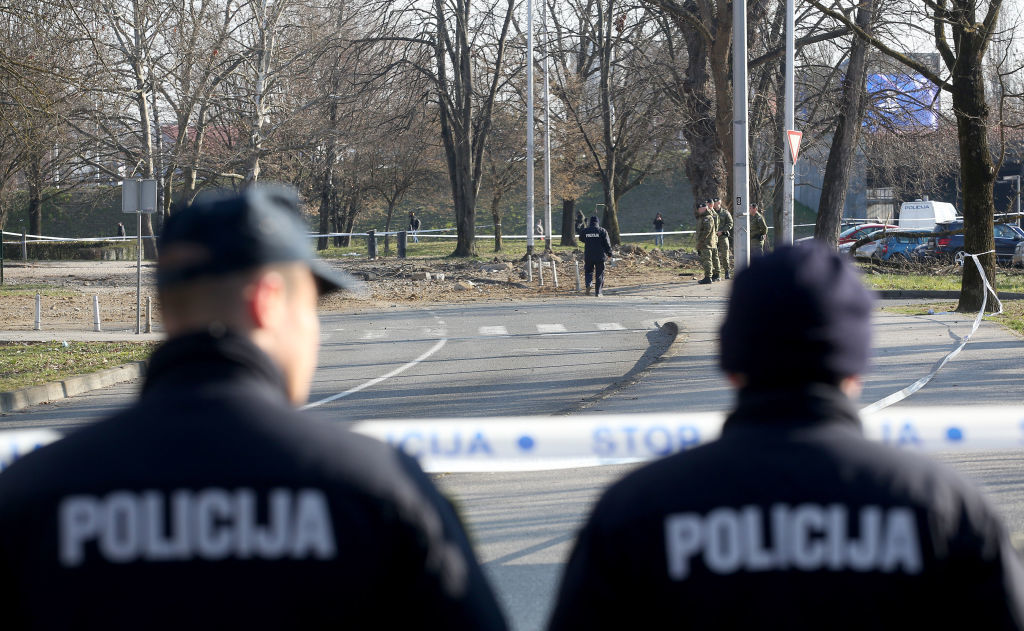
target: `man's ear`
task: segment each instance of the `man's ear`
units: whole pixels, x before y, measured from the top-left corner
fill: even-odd
[[[245,304],[248,315],[255,327],[260,329],[271,328],[284,317],[285,294],[286,290],[285,280],[281,273],[276,271],[270,271],[258,275],[245,293]]]
[[[733,387],[737,389],[741,389],[747,385],[747,378],[745,374],[728,372],[726,375],[728,380]]]

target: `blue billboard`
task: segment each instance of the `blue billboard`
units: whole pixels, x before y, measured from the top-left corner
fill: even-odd
[[[922,76],[915,74],[892,73],[868,75],[866,82],[866,92],[869,100],[863,125],[872,129],[893,128],[900,130],[917,129],[936,129],[938,125],[938,113],[939,103],[937,86]]]

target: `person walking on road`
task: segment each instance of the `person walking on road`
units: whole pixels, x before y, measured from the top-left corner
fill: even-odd
[[[700,280],[698,284],[711,284],[713,280],[713,263],[716,259],[717,234],[715,221],[710,213],[707,203],[699,203],[696,212],[697,224],[695,234],[698,257],[705,274],[704,278]]]
[[[157,282],[167,341],[153,353],[139,400],[125,410],[20,459],[0,475],[0,609],[6,629],[201,629],[382,628],[505,629],[505,622],[454,511],[412,459],[382,443],[296,412],[310,392],[320,337],[316,303],[322,293],[358,285],[320,263],[310,251],[296,193],[290,190],[252,187],[239,196],[204,198],[169,218],[161,235]]]
[[[855,405],[870,353],[872,299],[851,262],[817,242],[804,246],[782,248],[757,260],[737,275],[719,337],[720,366],[739,393],[718,440],[665,458],[631,473],[604,493],[579,536],[564,574],[549,630],[662,629],[1021,629],[1024,625],[1024,569],[1000,518],[980,492],[950,470],[915,453],[866,440]]]
[[[579,233],[579,238],[584,244],[585,278],[586,294],[590,295],[592,279],[594,284],[595,296],[601,297],[604,283],[605,259],[612,257],[612,249],[609,234],[604,228],[600,227],[597,216],[591,216],[589,220],[589,226]]]
[[[655,236],[654,242],[656,246],[663,246],[664,244],[662,232],[664,231],[664,220],[661,213],[657,213],[653,221],[654,229],[657,234]]]
[[[761,211],[757,202],[752,200],[750,204],[751,217],[750,238],[752,243],[756,244],[756,247],[752,248],[752,254],[761,255],[766,254],[766,238],[768,227],[765,219]]]
[[[732,237],[734,222],[732,214],[728,208],[723,208],[720,198],[714,198],[713,203],[718,219],[718,251],[720,266],[725,279],[730,279],[731,261],[731,251]]]
[[[413,243],[418,243],[418,232],[421,227],[421,219],[414,214],[416,213],[411,211],[409,214],[409,231],[413,239]]]

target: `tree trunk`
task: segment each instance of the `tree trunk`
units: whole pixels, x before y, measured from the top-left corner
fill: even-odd
[[[867,73],[866,50],[869,43],[864,39],[857,37],[853,40],[851,53],[846,75],[842,83],[842,107],[824,173],[824,179],[814,233],[815,238],[826,243],[833,249],[837,249],[842,215],[865,107],[864,85]],[[870,35],[873,9],[873,0],[869,0],[857,9],[856,24]]]
[[[995,265],[993,220],[994,214],[993,189],[995,170],[988,142],[988,124],[989,110],[985,96],[984,75],[980,55],[974,56],[962,50],[953,73],[953,106],[957,118],[962,180],[964,223],[964,249],[969,255],[990,252],[979,257],[989,283],[995,286]],[[986,289],[976,266],[969,257],[964,264],[960,299],[956,309],[961,312],[975,312],[980,310]],[[987,305],[988,310],[993,308],[991,299]]]
[[[496,194],[492,196],[491,205],[491,210],[492,220],[494,224],[494,252],[502,252],[502,237],[501,230],[502,212],[500,207],[501,195]]]
[[[42,217],[42,189],[44,184],[43,180],[42,165],[42,154],[34,153],[31,158],[29,165],[27,182],[28,186],[28,211],[29,223],[28,234],[41,235],[42,233],[41,221]]]
[[[390,254],[390,236],[393,214],[395,207],[395,200],[388,200],[386,215],[384,242],[384,255]]]
[[[576,198],[562,199],[562,219],[561,238],[560,245],[574,247],[578,245],[575,228],[575,212]]]
[[[725,167],[725,159],[714,122],[716,116],[713,101],[708,97],[709,85],[707,45],[701,35],[694,29],[681,30],[685,39],[690,62],[687,68],[687,76],[682,86],[683,106],[689,117],[681,131],[690,149],[684,168],[693,190],[695,201],[716,197],[727,185],[727,175]]]

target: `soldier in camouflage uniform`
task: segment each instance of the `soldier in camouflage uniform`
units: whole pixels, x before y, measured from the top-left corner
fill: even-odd
[[[699,259],[704,270],[705,276],[698,284],[711,284],[713,276],[713,261],[717,261],[716,250],[717,240],[716,223],[706,203],[700,203],[696,211],[697,223],[695,236]]]
[[[765,219],[756,201],[750,202],[750,240],[752,244],[757,244],[756,247],[752,247],[752,254],[760,255],[764,254],[767,231],[768,227]]]
[[[716,244],[712,246],[712,281],[717,281],[721,280],[721,268],[718,250],[718,246],[721,242],[721,238],[717,238],[720,223],[719,214],[715,208],[712,200],[709,197],[704,203],[708,214],[714,223],[714,228],[716,235]]]
[[[734,221],[731,213],[728,209],[723,207],[720,198],[713,199],[714,208],[718,215],[718,250],[720,265],[726,279],[730,279],[730,264],[732,237]]]

